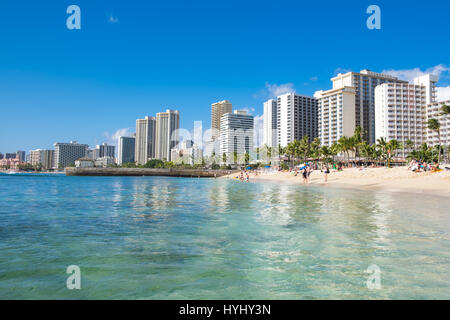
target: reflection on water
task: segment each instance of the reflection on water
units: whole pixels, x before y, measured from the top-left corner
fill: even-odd
[[[450,258],[450,218],[446,211],[450,204],[448,199],[409,195],[273,184],[257,184],[221,179],[192,179],[151,177],[0,177],[0,298],[62,298],[237,299],[371,299],[450,298],[450,277],[448,273]],[[76,292],[65,289],[65,268],[73,263],[82,269],[83,289]],[[366,286],[366,268],[374,263],[381,268],[382,289],[371,291]]]

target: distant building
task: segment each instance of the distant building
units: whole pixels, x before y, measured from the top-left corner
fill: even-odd
[[[175,147],[178,143],[179,139],[179,134],[178,134],[180,119],[178,110],[166,110],[166,112],[161,112],[157,113],[156,120],[156,159],[171,161],[171,149]]]
[[[425,127],[426,107],[426,87],[424,86],[405,83],[386,83],[378,86],[375,90],[375,125],[376,139],[383,138],[387,141],[396,140],[405,146],[407,141],[411,140],[415,146],[419,146],[426,141]],[[404,150],[408,152],[411,150]]]
[[[296,94],[294,93],[288,93],[277,97],[277,145],[284,147],[295,140],[301,140],[304,136],[308,136],[310,142],[311,141],[318,136],[317,128],[318,124],[318,113],[317,101],[315,98]]]
[[[108,157],[115,158],[115,146],[111,145],[106,144],[108,143],[104,143],[100,145],[95,146],[98,151],[98,155],[97,158]]]
[[[439,79],[440,78],[436,75],[430,74],[428,74],[414,78],[414,85],[420,85],[425,87],[425,92],[426,104],[428,105],[436,102],[437,94],[437,90],[436,85]]]
[[[375,88],[379,85],[385,83],[407,83],[407,82],[390,75],[372,72],[372,71],[366,69],[359,72],[348,72],[344,74],[339,74],[331,79],[333,86],[333,90],[342,89],[346,87],[353,87],[355,91],[355,127],[360,126],[362,130],[363,138],[371,144],[375,143]]]
[[[186,164],[190,164],[192,165],[202,163],[202,158],[203,154],[201,149],[195,144],[193,144],[192,140],[185,140],[180,142],[177,147],[171,150],[171,160],[178,163],[183,162]]]
[[[95,167],[101,167],[105,168],[111,166],[109,165],[114,165],[115,162],[113,157],[102,157],[100,158],[99,158],[94,161]]]
[[[135,137],[128,137],[120,136],[118,139],[118,164],[121,165],[124,163],[134,163],[135,161]]]
[[[0,155],[0,160],[4,158],[4,156],[1,152]]]
[[[228,113],[223,115],[221,119],[220,138],[221,156],[225,153],[227,157],[227,162],[228,164],[236,162],[235,155],[238,157],[237,162],[245,153],[253,153],[254,120],[253,116],[247,114],[241,111],[234,111],[234,113]]]
[[[86,157],[88,146],[87,144],[79,144],[75,141],[68,143],[54,143],[55,149],[55,156],[54,167],[57,169],[61,169],[75,163],[76,160]]]
[[[149,117],[147,116],[143,119],[136,119],[135,152],[134,161],[140,165],[147,163],[151,159],[155,158],[156,124],[155,117]]]
[[[54,166],[55,151],[53,150],[37,149],[38,150],[33,150],[29,151],[29,163],[34,166],[37,165],[41,165],[43,169],[47,170],[53,168]]]
[[[427,105],[426,112],[426,121],[433,118],[438,120],[440,124],[440,132],[441,138],[440,142],[441,146],[450,146],[450,115],[442,115],[442,107],[445,103],[445,105],[450,106],[450,100],[446,100],[448,101],[435,102]],[[427,142],[428,146],[434,146],[439,144],[438,133],[430,129],[426,128]]]
[[[263,144],[264,144],[270,147],[274,147],[277,146],[277,100],[273,99],[264,102],[263,126]]]
[[[15,159],[17,158],[17,154],[15,153],[5,153],[5,154],[4,158],[7,159]]]
[[[211,139],[214,140],[220,137],[221,118],[224,114],[228,113],[232,113],[232,105],[228,100],[224,100],[219,102],[211,104]]]
[[[82,158],[75,161],[75,166],[78,168],[89,168],[94,167],[95,163],[94,160],[93,160],[89,158]]]
[[[26,152],[24,151],[17,151],[16,154],[16,158],[20,160],[21,162],[25,162],[26,158]]]
[[[353,136],[355,129],[355,87],[345,87],[343,88],[333,89],[326,91],[319,91],[315,93],[318,103],[318,136],[322,146],[330,146],[344,136],[348,137]]]

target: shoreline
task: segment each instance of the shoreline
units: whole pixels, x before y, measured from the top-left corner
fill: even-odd
[[[332,170],[328,177],[328,182],[324,182],[324,174],[318,170],[313,171],[311,175],[311,183],[304,185],[301,173],[296,176],[288,172],[280,172],[260,173],[256,177],[254,173],[250,173],[249,182],[262,183],[278,183],[308,187],[334,188],[367,190],[391,193],[404,193],[428,195],[450,198],[450,171],[443,171],[435,173],[425,172],[415,173],[407,170],[407,167],[399,167],[397,168],[368,168],[361,170],[357,168],[347,168],[340,172]],[[221,178],[234,178],[237,174],[235,173]]]

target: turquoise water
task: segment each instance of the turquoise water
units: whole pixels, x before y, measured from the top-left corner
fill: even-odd
[[[0,176],[0,299],[423,299],[450,298],[450,199],[425,196],[259,183],[242,183],[238,181],[155,177]],[[81,290],[67,290],[66,285],[66,267],[77,264],[81,270]],[[381,290],[369,290],[366,285],[368,274],[364,272],[373,263],[381,269]]]

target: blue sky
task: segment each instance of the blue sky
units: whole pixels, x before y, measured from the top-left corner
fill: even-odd
[[[277,92],[292,89],[301,94],[313,95],[315,90],[331,88],[330,78],[339,70],[358,71],[365,68],[378,72],[388,70],[405,78],[427,70],[441,74],[442,94],[450,89],[449,32],[448,14],[450,10],[449,1],[374,1],[263,1],[214,1],[145,1],[139,0],[115,1],[92,0],[24,1],[2,0],[0,11],[0,152],[13,152],[19,149],[51,148],[54,142],[75,140],[92,145],[108,141],[117,130],[134,132],[135,119],[170,108],[180,110],[181,128],[192,129],[194,120],[202,120],[204,129],[210,126],[210,104],[223,99],[231,100],[234,108],[249,108],[255,116],[262,114],[262,102]],[[76,3],[81,9],[81,30],[67,30],[66,25],[66,7]],[[381,30],[368,30],[366,8],[373,3],[381,7]]]

